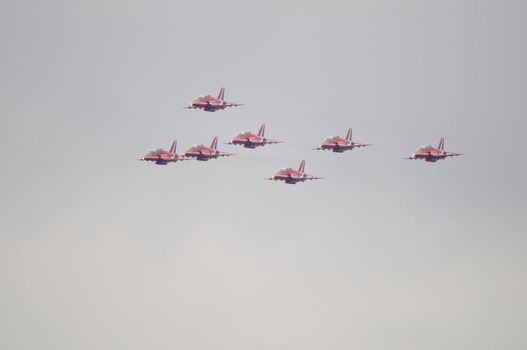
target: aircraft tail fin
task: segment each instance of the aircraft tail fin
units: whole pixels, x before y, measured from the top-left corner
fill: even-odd
[[[258,136],[263,137],[265,137],[265,124],[262,124],[258,132]]]
[[[226,88],[222,87],[219,92],[217,98],[220,100],[224,100],[224,97],[225,89]]]
[[[351,141],[352,137],[352,129],[350,128],[347,130],[346,137],[345,136],[346,140]]]
[[[177,145],[177,140],[174,140],[169,150],[171,153],[175,153]]]
[[[302,160],[298,169],[298,171],[304,173],[305,165],[305,160]]]
[[[216,135],[213,140],[210,147],[211,148],[215,150],[217,149],[217,141],[218,137]]]
[[[440,137],[442,138],[440,140],[437,148],[441,150],[444,150],[444,137]]]

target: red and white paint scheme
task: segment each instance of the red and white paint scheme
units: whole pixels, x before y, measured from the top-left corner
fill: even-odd
[[[199,161],[207,161],[211,159],[216,159],[219,157],[224,157],[233,155],[234,154],[224,153],[217,150],[217,142],[218,138],[215,136],[210,146],[211,147],[207,147],[202,144],[198,145],[191,146],[188,150],[185,151],[184,155],[190,158],[194,158]]]
[[[315,148],[315,150],[329,150],[338,153],[342,153],[346,151],[362,147],[369,146],[372,144],[367,144],[357,143],[352,141],[352,130],[351,128],[347,130],[345,138],[338,136],[332,136],[328,137],[321,143],[319,147]]]
[[[179,156],[175,153],[176,151],[177,142],[178,141],[174,140],[168,152],[162,148],[151,151],[138,160],[145,161],[150,161],[154,162],[159,165],[165,165],[172,162],[180,161],[185,159]]]
[[[241,106],[243,104],[239,104],[225,101],[224,99],[225,89],[223,86],[218,93],[217,97],[210,95],[205,95],[197,97],[191,104],[191,105],[183,108],[190,109],[201,109],[208,112],[214,112],[218,110],[222,110],[229,107]]]
[[[430,145],[421,146],[414,154],[409,157],[404,159],[412,159],[410,160],[419,159],[423,159],[427,162],[436,162],[445,158],[450,157],[463,155],[463,153],[456,153],[448,152],[444,151],[444,138],[442,137],[439,142],[437,148]]]
[[[275,173],[271,178],[267,178],[266,180],[275,181],[283,181],[287,184],[295,184],[299,182],[303,182],[307,180],[316,180],[324,178],[309,175],[304,172],[305,166],[305,160],[302,160],[298,169],[298,170],[291,168],[284,168]]]
[[[236,145],[240,145],[244,147],[253,149],[257,147],[264,146],[268,144],[275,144],[280,143],[283,141],[278,141],[265,138],[265,124],[262,124],[257,134],[253,134],[253,133],[249,131],[240,133],[233,138],[226,144]]]

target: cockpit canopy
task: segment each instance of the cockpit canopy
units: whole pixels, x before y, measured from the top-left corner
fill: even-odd
[[[235,136],[238,137],[247,137],[250,133],[250,131],[243,131],[245,132],[240,132]]]
[[[201,95],[197,97],[196,96],[196,100],[199,100],[209,98],[212,96],[210,95]]]
[[[423,145],[418,148],[418,152],[422,151],[426,151],[432,147],[431,145]]]

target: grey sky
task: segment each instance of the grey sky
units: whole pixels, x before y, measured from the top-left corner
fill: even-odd
[[[1,1],[0,6],[0,155],[3,160],[0,177],[0,348],[11,349],[387,349],[525,349],[527,316],[526,190],[527,163],[523,155],[527,108],[527,4],[522,1],[279,1],[257,2],[228,1]],[[194,143],[209,143],[217,134],[220,144],[241,130],[255,130],[265,121],[267,136],[287,142],[252,151],[223,145],[219,148],[239,155],[206,163],[188,162],[160,167],[134,160],[153,148],[166,147],[177,137],[179,152]],[[355,140],[375,145],[340,155],[311,151],[323,137],[343,133],[353,126]],[[444,135],[447,149],[468,155],[431,164],[401,160],[421,144],[435,143]],[[225,85],[226,99],[246,106],[216,113],[182,110],[196,95],[215,92]],[[293,186],[263,181],[278,168],[296,164],[306,158],[306,172],[329,179]]]

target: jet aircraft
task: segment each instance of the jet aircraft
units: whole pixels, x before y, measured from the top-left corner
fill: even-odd
[[[191,146],[188,150],[185,151],[184,155],[190,158],[194,158],[199,161],[207,161],[211,159],[216,159],[220,157],[232,156],[233,154],[228,153],[224,153],[217,150],[217,137],[214,138],[210,146],[211,147],[207,147],[202,144],[198,145]]]
[[[171,162],[175,162],[179,160],[180,161],[185,159],[175,153],[176,151],[177,142],[178,141],[174,140],[168,152],[161,148],[151,151],[147,154],[138,160],[145,161],[151,161],[158,165],[165,165]]]
[[[450,157],[463,155],[463,153],[456,153],[448,152],[444,151],[444,138],[442,137],[439,142],[438,146],[434,147],[430,145],[421,146],[414,154],[409,157],[405,158],[406,159],[414,160],[415,159],[423,159],[427,162],[436,162],[439,160],[445,159],[446,157]]]
[[[270,178],[265,179],[267,180],[274,181],[283,181],[287,184],[295,184],[299,182],[303,182],[307,180],[316,180],[324,178],[309,175],[304,172],[305,166],[305,160],[302,160],[298,169],[296,170],[290,167],[281,169],[277,172]]]
[[[225,89],[223,86],[216,97],[209,95],[205,95],[197,97],[191,104],[191,105],[183,108],[192,109],[201,109],[208,112],[214,112],[218,110],[222,110],[229,107],[241,106],[243,104],[239,104],[225,101],[224,98]]]
[[[264,146],[268,144],[274,144],[281,143],[281,141],[272,140],[265,138],[265,124],[262,124],[257,134],[256,135],[249,131],[240,133],[233,138],[226,144],[237,145],[241,145],[246,148],[250,148],[253,149],[260,146]]]
[[[319,147],[315,148],[315,150],[330,150],[337,153],[342,153],[346,151],[361,147],[369,146],[372,144],[367,144],[357,143],[352,141],[352,130],[350,127],[347,131],[345,138],[338,136],[331,136],[327,138],[321,143]]]

